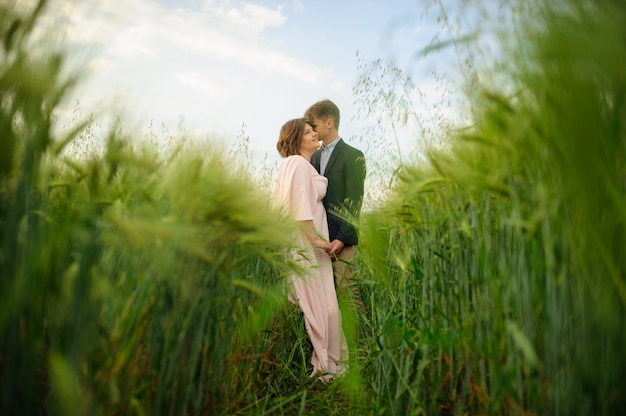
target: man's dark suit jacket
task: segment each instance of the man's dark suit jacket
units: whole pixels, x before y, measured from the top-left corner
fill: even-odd
[[[346,211],[350,217],[358,218],[361,208],[363,199],[366,170],[364,155],[361,151],[345,143],[342,139],[338,139],[327,165],[324,174],[328,179],[328,189],[323,202],[327,212],[330,241],[337,239],[343,242],[347,246],[358,245],[358,237],[356,229],[344,218]],[[322,150],[318,149],[311,158],[311,162],[318,172],[320,171],[320,162]]]

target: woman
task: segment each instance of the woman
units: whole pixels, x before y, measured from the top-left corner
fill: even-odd
[[[300,231],[297,243],[303,249],[293,253],[294,259],[304,266],[306,273],[305,277],[293,276],[290,280],[289,300],[300,307],[304,315],[305,325],[313,346],[311,362],[314,367],[310,377],[319,376],[322,381],[328,381],[334,377],[342,375],[346,370],[348,351],[341,324],[341,318],[335,290],[331,261],[328,252],[331,247],[328,241],[328,227],[326,213],[322,203],[328,184],[327,179],[319,174],[310,163],[310,158],[319,147],[318,135],[304,118],[289,120],[281,127],[277,148],[281,156],[285,158],[279,169],[275,185],[274,194],[275,202],[287,208],[297,222]]]

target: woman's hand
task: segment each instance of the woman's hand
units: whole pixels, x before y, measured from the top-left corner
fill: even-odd
[[[318,237],[318,238],[314,239],[317,241],[312,242],[315,248],[323,249],[326,253],[330,254],[331,248],[332,250],[331,244]]]
[[[317,232],[311,220],[305,221],[296,221],[301,231],[306,237],[310,242],[313,247],[324,250],[326,253],[330,255],[332,251],[332,247],[330,243],[320,236]]]

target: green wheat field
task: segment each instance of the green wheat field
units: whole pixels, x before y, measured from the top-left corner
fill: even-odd
[[[623,0],[537,1],[511,2],[515,23],[501,39],[502,59],[474,78],[468,65],[467,126],[429,130],[434,144],[422,156],[383,168],[393,172],[391,191],[361,217],[357,273],[367,312],[357,319],[344,311],[351,350],[350,373],[327,385],[308,379],[310,346],[299,311],[287,302],[282,287],[284,277],[299,270],[283,256],[291,222],[275,211],[265,193],[269,176],[250,175],[235,155],[186,142],[165,148],[127,136],[119,126],[112,129],[99,147],[90,146],[90,120],[62,129],[55,123],[55,111],[80,79],[64,70],[69,55],[57,48],[32,49],[31,36],[48,4],[44,1],[19,18],[13,1],[0,2],[0,415],[614,415],[626,413],[626,4]],[[354,93],[365,102],[379,96],[364,77]]]

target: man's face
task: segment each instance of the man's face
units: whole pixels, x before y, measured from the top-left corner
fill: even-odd
[[[319,118],[315,118],[312,120],[314,125],[314,129],[317,133],[321,141],[325,142],[329,135],[330,129],[331,120],[329,119],[324,120]]]

